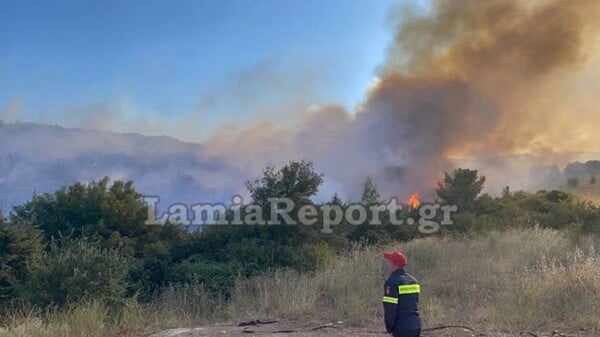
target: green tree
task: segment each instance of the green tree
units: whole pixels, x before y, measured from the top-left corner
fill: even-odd
[[[446,172],[443,182],[438,183],[438,187],[436,190],[437,196],[444,202],[450,204],[457,205],[459,211],[473,211],[475,208],[475,201],[477,197],[481,192],[484,186],[485,180],[484,176],[478,176],[478,171],[467,169],[459,168],[450,174]]]
[[[100,207],[101,213],[101,222],[98,227],[100,234],[106,237],[117,230],[121,235],[131,237],[138,237],[148,233],[152,228],[156,229],[156,226],[146,226],[145,223],[147,216],[147,208],[141,201],[141,194],[136,191],[132,182],[115,181],[111,187],[106,191],[101,199]]]
[[[317,173],[314,169],[312,162],[303,160],[301,161],[292,161],[278,170],[271,166],[264,169],[262,178],[246,182],[246,186],[255,204],[262,206],[265,211],[268,211],[268,198],[281,198],[283,197],[291,199],[296,207],[311,203],[311,197],[315,195],[323,181],[323,174]]]
[[[370,205],[375,204],[379,202],[380,196],[377,190],[377,186],[376,185],[370,176],[367,178],[363,184],[363,191],[361,197],[361,203],[365,204],[366,205]]]
[[[62,188],[52,194],[48,193],[34,197],[24,205],[15,207],[11,218],[12,222],[33,224],[42,230],[46,241],[65,237],[99,239],[105,247],[119,248],[122,252],[132,256],[141,257],[149,251],[167,250],[180,239],[184,230],[178,226],[147,226],[145,223],[147,215],[147,206],[142,202],[141,194],[136,191],[132,182],[114,181],[109,187],[109,178],[86,184],[78,183]],[[180,232],[173,235],[163,236],[163,232]]]
[[[339,197],[337,193],[338,192],[335,192],[331,199],[328,203],[328,204],[332,205],[336,205],[343,206],[343,202],[342,201]]]
[[[46,243],[65,238],[86,240],[95,243],[103,249],[117,249],[122,254],[136,259],[136,263],[129,276],[132,286],[128,289],[133,293],[149,294],[169,282],[168,266],[176,259],[185,258],[185,247],[189,234],[180,226],[175,225],[153,226],[146,225],[147,207],[142,201],[141,196],[135,189],[132,182],[116,181],[109,185],[108,177],[99,181],[86,184],[77,183],[54,192],[37,196],[22,206],[15,207],[10,220],[15,223],[28,223],[41,229]]]
[[[24,224],[6,223],[0,213],[0,302],[8,301],[22,297],[23,293],[28,290],[20,286],[30,277],[30,268],[37,265],[41,259],[43,248],[40,231],[32,226]]]
[[[32,200],[20,206],[15,207],[11,218],[13,221],[34,224],[42,230],[46,239],[57,238],[63,236],[81,237],[92,233],[84,233],[86,229],[93,229],[106,214],[103,214],[102,204],[106,198],[109,179],[105,178],[99,181],[86,184],[78,183],[62,188],[52,194],[48,193],[33,196]]]

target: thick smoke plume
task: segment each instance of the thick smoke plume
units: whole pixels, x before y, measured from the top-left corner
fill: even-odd
[[[484,1],[453,0],[433,2],[433,9],[426,11],[401,5],[392,12],[390,19],[397,27],[394,39],[377,81],[370,89],[364,102],[352,116],[339,107],[327,105],[314,111],[300,128],[291,132],[274,132],[261,127],[246,131],[231,144],[247,144],[244,150],[236,154],[237,158],[252,154],[277,161],[303,156],[314,160],[338,185],[329,186],[333,190],[342,189],[346,195],[356,196],[361,182],[367,174],[374,176],[387,195],[407,195],[414,189],[431,190],[441,173],[460,164],[482,169],[488,175],[489,189],[498,190],[505,185],[521,188],[548,187],[557,176],[555,167],[543,166],[551,164],[564,165],[583,151],[593,152],[600,149],[600,139],[594,129],[600,124],[600,116],[594,103],[600,90],[595,80],[599,74],[597,44],[598,1],[548,1],[532,2],[498,0]],[[224,143],[216,142],[208,148],[223,150]],[[217,139],[231,138],[231,133],[224,133]],[[251,149],[260,149],[264,153],[257,153]]]
[[[452,165],[451,159],[467,159],[479,166],[488,166],[493,157],[529,153],[541,160],[540,164],[566,160],[565,152],[600,149],[600,139],[593,131],[600,121],[597,108],[586,104],[598,94],[599,85],[592,82],[586,83],[583,74],[589,74],[594,52],[598,14],[598,1],[544,1],[526,4],[522,1],[436,1],[432,12],[422,16],[406,7],[398,9],[398,29],[379,83],[372,91],[356,118],[365,135],[370,134],[378,140],[373,148],[377,151],[396,154],[401,181],[432,185],[431,181],[440,171]],[[505,184],[510,184],[512,169],[504,166]]]

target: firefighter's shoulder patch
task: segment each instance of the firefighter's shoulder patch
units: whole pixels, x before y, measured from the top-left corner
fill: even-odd
[[[391,293],[391,288],[390,286],[386,286],[385,289],[385,294],[388,295]]]

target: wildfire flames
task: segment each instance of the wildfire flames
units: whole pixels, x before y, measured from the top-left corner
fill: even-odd
[[[421,203],[419,197],[419,192],[417,191],[415,191],[410,197],[407,201],[407,203],[409,207],[409,209],[418,209]]]

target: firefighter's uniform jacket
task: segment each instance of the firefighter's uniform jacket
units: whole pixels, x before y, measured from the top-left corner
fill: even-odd
[[[415,278],[404,271],[401,267],[393,272],[385,283],[383,302],[385,313],[385,323],[387,331],[398,337],[417,337],[420,335],[421,325],[418,309],[418,303],[420,291],[420,286]]]

